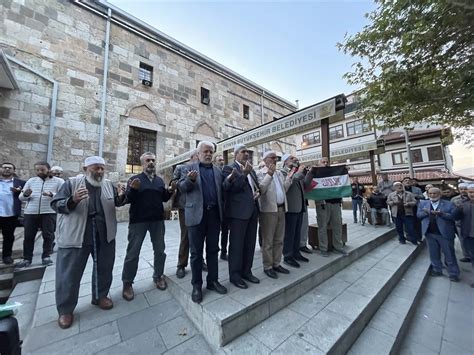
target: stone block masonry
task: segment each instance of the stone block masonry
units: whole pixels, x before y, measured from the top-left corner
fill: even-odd
[[[106,101],[104,155],[110,159],[109,170],[117,172],[123,180],[129,177],[125,170],[127,164],[130,127],[154,131],[156,136],[157,161],[164,161],[195,147],[198,140],[218,141],[241,132],[232,127],[247,130],[261,124],[260,95],[243,87],[228,79],[124,28],[112,22],[110,34],[109,66]],[[57,81],[59,87],[53,145],[52,164],[61,164],[69,176],[78,174],[85,155],[97,154],[103,79],[104,48],[106,20],[70,1],[42,2],[40,7],[35,1],[0,1],[0,13],[5,20],[0,25],[0,47],[27,65]],[[52,93],[52,85],[28,70],[12,65],[21,90],[6,91],[0,99],[0,137],[6,148],[1,151],[1,157],[13,161],[19,168],[20,174],[25,178],[33,174],[33,161],[45,159],[49,130]],[[291,111],[279,101],[264,99],[264,112],[271,119],[277,111],[283,116]],[[153,67],[153,82],[151,87],[144,86],[139,79],[140,62]],[[201,86],[210,90],[210,105],[201,104]],[[242,118],[242,104],[248,105],[252,114],[249,120]]]

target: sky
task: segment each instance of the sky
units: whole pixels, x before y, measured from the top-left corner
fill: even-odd
[[[357,1],[353,0],[339,1],[170,1],[135,0],[111,0],[110,2],[161,31],[291,102],[298,100],[300,109],[341,93],[348,94],[358,88],[350,87],[342,77],[344,73],[350,71],[353,59],[336,49],[336,43],[343,40],[346,32],[353,34],[360,30],[367,21],[363,15],[375,7],[372,1]]]
[[[109,0],[109,2],[170,36],[289,101],[299,100],[299,107],[302,108],[342,93],[349,94],[359,88],[349,86],[342,75],[350,71],[355,59],[337,49],[336,44],[343,41],[346,33],[353,35],[362,29],[368,22],[364,15],[375,9],[374,1],[340,0],[270,1],[266,0],[254,1],[243,0],[237,1],[220,0],[210,1],[196,0],[192,1],[132,0]],[[461,143],[457,142],[450,147],[454,160],[454,171],[473,166],[473,149],[467,150]]]

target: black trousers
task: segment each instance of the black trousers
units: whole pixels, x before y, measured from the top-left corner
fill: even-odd
[[[206,259],[208,268],[207,281],[209,284],[218,280],[218,261],[220,222],[219,210],[217,206],[208,210],[206,209],[203,210],[203,216],[200,224],[188,228],[188,232],[190,255],[190,261],[192,274],[192,278],[191,282],[193,286],[201,286],[203,282],[202,277],[203,254],[204,242],[206,242]]]
[[[32,261],[33,256],[35,237],[39,228],[42,230],[43,246],[42,258],[49,257],[52,253],[52,249],[55,236],[54,235],[56,224],[56,213],[51,214],[36,214],[38,215],[28,214],[24,214],[24,235],[23,254],[23,258]]]
[[[228,244],[229,232],[229,228],[228,221],[225,217],[224,219],[221,223],[221,237],[220,242],[221,248],[220,246],[221,254],[227,254]]]
[[[301,236],[301,229],[303,218],[303,212],[293,213],[287,212],[285,216],[285,233],[283,249],[283,254],[285,258],[292,258],[300,254],[299,249],[300,240]]]
[[[243,276],[249,276],[252,274],[251,270],[252,268],[256,242],[258,216],[258,212],[255,205],[253,213],[250,219],[241,219],[229,218],[230,236],[230,240],[228,260],[230,282],[236,282],[241,280]]]
[[[0,217],[0,228],[2,231],[3,239],[2,254],[2,258],[12,257],[12,249],[15,237],[14,236],[14,232],[18,222],[18,218],[15,216],[10,217]]]

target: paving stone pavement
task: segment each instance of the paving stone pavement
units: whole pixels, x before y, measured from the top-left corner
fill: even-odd
[[[127,243],[127,223],[120,223],[118,227],[116,260],[113,273],[114,277],[110,293],[115,305],[111,311],[103,311],[90,304],[92,262],[88,264],[81,283],[80,297],[75,312],[75,322],[69,330],[58,329],[54,295],[55,269],[54,265],[47,268],[41,283],[34,317],[23,349],[26,354],[50,354],[67,352],[85,354],[101,353],[178,354],[210,354],[216,352],[206,342],[168,291],[158,291],[152,281],[153,250],[149,239],[145,239],[140,257],[139,268],[134,286],[136,297],[131,303],[121,298],[121,274]],[[323,352],[314,344],[302,339],[298,331],[310,318],[314,320],[318,313],[334,296],[350,286],[354,278],[358,278],[373,264],[373,260],[357,261],[337,278],[327,281],[332,283],[323,294],[317,295],[310,292],[276,314],[284,317],[284,326],[270,317],[262,324],[263,330],[253,329],[217,352],[222,353],[255,354],[265,353],[286,354],[306,353],[319,354]],[[179,222],[175,221],[166,221],[166,254],[165,275],[175,274],[179,242]],[[445,307],[452,306],[452,318],[446,317],[454,321],[459,313],[464,314],[464,318],[470,313],[458,306],[465,303],[466,291],[459,283],[460,289],[452,292],[452,302]],[[465,332],[453,334],[446,332],[446,337],[443,341],[445,350],[456,349],[456,342],[449,342],[450,337],[465,336]],[[227,279],[227,263],[219,259],[219,269],[223,279]],[[40,262],[41,240],[37,240],[34,263]],[[344,221],[352,221],[352,211],[343,211]],[[310,223],[314,223],[315,217],[314,209],[310,209]],[[185,280],[190,283],[190,273],[189,268]],[[374,228],[370,226],[352,226],[358,228]],[[256,256],[260,257],[260,252],[257,244]],[[345,318],[338,316],[339,323]],[[327,309],[326,315],[334,311]],[[318,322],[314,328],[321,328]],[[259,267],[259,261],[254,264]],[[379,254],[384,255],[380,249]]]
[[[417,308],[400,349],[400,354],[405,355],[429,355],[433,354],[454,355],[474,355],[474,288],[469,287],[474,281],[474,274],[471,264],[458,262],[461,269],[461,282],[457,283],[448,281],[446,269],[443,277],[430,277],[423,292],[420,302]],[[457,243],[456,248],[458,260],[463,256]]]

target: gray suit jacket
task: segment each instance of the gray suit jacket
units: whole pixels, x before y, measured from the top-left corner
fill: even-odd
[[[178,189],[175,194],[173,198],[172,207],[175,208],[180,209],[184,209],[185,201],[185,194],[181,193],[182,192]],[[182,173],[186,168],[189,164],[179,164],[181,165],[177,165],[173,173],[172,180],[173,181],[177,181],[178,183],[182,176]]]
[[[202,181],[199,173],[196,180],[194,183],[187,177],[187,173],[192,170],[195,170],[199,172],[199,162],[195,163],[187,164],[182,171],[180,180],[178,186],[179,190],[185,195],[185,203],[184,207],[185,211],[185,225],[189,227],[197,225],[201,223],[203,215],[203,203]],[[214,166],[213,167],[214,177],[217,194],[220,220],[223,221],[223,207],[222,184],[222,174],[220,169]]]

